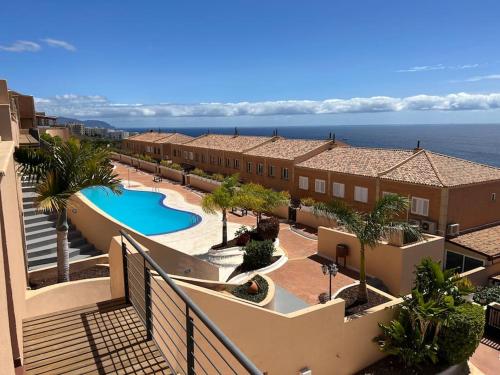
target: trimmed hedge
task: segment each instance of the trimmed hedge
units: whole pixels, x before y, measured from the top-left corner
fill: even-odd
[[[258,303],[262,301],[266,298],[268,292],[269,286],[267,281],[262,277],[257,275],[250,280],[255,281],[259,286],[259,292],[256,294],[249,294],[247,291],[248,287],[247,283],[241,285],[235,288],[231,293],[235,296],[239,298],[247,300],[253,302]]]
[[[456,307],[454,311],[450,313],[448,320],[448,325],[442,328],[439,335],[438,344],[439,350],[438,354],[441,359],[451,365],[458,364],[463,362],[470,358],[478,346],[484,332],[485,320],[485,312],[481,306],[469,303],[465,303]]]
[[[243,262],[242,265],[243,270],[248,271],[259,269],[267,266],[272,263],[273,254],[276,250],[274,246],[273,241],[268,240],[264,241],[260,241],[250,240],[244,248]]]

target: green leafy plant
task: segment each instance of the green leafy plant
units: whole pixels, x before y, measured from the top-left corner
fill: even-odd
[[[237,205],[248,210],[253,211],[256,215],[258,226],[263,214],[271,214],[274,209],[284,205],[288,205],[290,198],[289,193],[284,191],[278,192],[271,189],[268,189],[258,184],[251,183],[242,185],[238,196]]]
[[[236,244],[238,246],[244,246],[250,241],[252,233],[252,230],[243,225],[238,228],[239,229],[235,232]]]
[[[376,202],[372,211],[367,213],[359,212],[348,206],[342,201],[338,200],[334,200],[329,203],[316,203],[314,206],[314,212],[336,220],[342,226],[348,231],[356,235],[360,246],[359,284],[357,301],[364,304],[368,299],[368,294],[366,284],[366,276],[365,253],[366,248],[374,248],[385,235],[388,230],[398,229],[405,233],[410,234],[416,238],[422,238],[422,235],[418,229],[405,222],[401,222],[397,221],[399,216],[407,211],[409,205],[408,198],[393,194],[382,197]]]
[[[264,241],[259,241],[251,240],[244,248],[243,262],[242,267],[245,271],[256,270],[267,266],[271,264],[273,255],[276,250],[272,241],[268,240]]]
[[[197,176],[202,177],[208,178],[207,177],[208,175],[203,170],[199,168],[194,168],[196,169],[193,169],[190,173]]]
[[[495,286],[485,287],[478,287],[476,291],[473,296],[473,301],[481,305],[487,305],[493,302],[500,303],[500,284]]]
[[[313,198],[309,197],[307,197],[300,200],[301,205],[308,207],[313,207],[316,202]]]
[[[451,365],[461,363],[470,358],[478,346],[484,332],[485,318],[485,314],[484,310],[481,306],[468,303],[464,303],[456,308],[455,311],[450,312],[448,319],[447,325],[443,327],[440,333],[438,342],[439,352],[439,358]]]
[[[216,173],[211,176],[212,179],[219,182],[222,182],[224,179],[225,178],[224,175],[220,174],[218,174]]]

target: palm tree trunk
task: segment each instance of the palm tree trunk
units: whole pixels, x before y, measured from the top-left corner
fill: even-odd
[[[57,260],[58,278],[58,282],[65,282],[69,281],[69,255],[68,236],[68,232],[67,213],[66,209],[62,209],[58,214],[57,225]]]
[[[226,209],[223,209],[222,212],[223,234],[222,232],[222,244],[223,246],[227,245],[227,214]]]
[[[366,303],[368,300],[368,296],[366,282],[365,258],[365,248],[364,244],[361,244],[360,249],[360,255],[359,280],[360,282],[358,287],[358,291],[357,302],[361,304],[362,303]]]

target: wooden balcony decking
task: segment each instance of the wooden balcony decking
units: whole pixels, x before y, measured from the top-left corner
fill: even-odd
[[[24,347],[24,369],[27,374],[171,374],[167,364],[153,341],[147,339],[146,332],[142,322],[133,307],[127,304],[122,300],[114,300],[97,304],[28,319],[23,322]]]

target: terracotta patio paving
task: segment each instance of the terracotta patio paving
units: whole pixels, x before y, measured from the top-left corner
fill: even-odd
[[[481,341],[479,346],[476,350],[472,357],[470,358],[470,362],[482,372],[486,375],[492,375],[500,373],[500,338],[488,337],[486,334]]]

